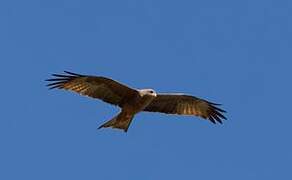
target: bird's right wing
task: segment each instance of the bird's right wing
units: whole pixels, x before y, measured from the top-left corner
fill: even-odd
[[[189,115],[199,116],[205,119],[209,119],[212,123],[216,123],[216,121],[220,123],[222,123],[222,119],[226,119],[226,118],[222,113],[226,112],[225,111],[217,107],[220,104],[216,104],[196,97],[182,94],[158,94],[156,98],[144,109],[144,111],[153,112],[159,112],[168,114]]]
[[[138,91],[120,83],[111,79],[103,77],[92,76],[82,75],[65,71],[66,75],[58,74],[52,74],[55,78],[45,80],[52,82],[47,85],[51,89],[57,88],[60,89],[70,90],[80,94],[94,98],[97,98],[105,102],[122,107],[125,102],[129,99],[138,95]]]

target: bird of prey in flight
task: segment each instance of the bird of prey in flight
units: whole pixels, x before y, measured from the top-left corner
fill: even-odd
[[[117,106],[121,108],[121,112],[111,119],[100,126],[99,128],[105,128],[109,127],[114,128],[121,129],[127,132],[130,124],[136,114],[142,111],[153,112],[157,112],[169,114],[188,115],[198,116],[208,120],[215,124],[217,122],[222,123],[222,120],[227,118],[222,114],[226,112],[218,107],[220,104],[213,103],[203,99],[189,95],[174,93],[157,93],[152,89],[134,89],[109,78],[98,76],[83,75],[70,72],[64,71],[65,74],[52,74],[54,78],[45,80],[51,83],[46,85],[51,89],[63,89],[73,91],[82,95],[92,97]]]

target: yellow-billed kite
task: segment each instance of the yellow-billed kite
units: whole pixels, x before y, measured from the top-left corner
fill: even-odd
[[[134,116],[138,113],[142,111],[166,113],[167,114],[190,115],[198,116],[209,120],[214,124],[217,122],[222,123],[222,119],[227,119],[223,114],[225,111],[217,107],[219,105],[193,96],[182,94],[173,93],[161,94],[157,94],[153,89],[134,89],[106,77],[82,75],[66,71],[64,71],[66,75],[58,74],[52,74],[55,78],[45,80],[53,82],[47,85],[52,89],[56,88],[74,91],[82,95],[99,99],[103,101],[120,107],[121,111],[117,116],[103,124],[98,128],[105,128],[109,127],[123,129],[126,133]]]

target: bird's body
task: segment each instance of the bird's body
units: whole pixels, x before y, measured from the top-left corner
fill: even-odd
[[[157,95],[155,91],[151,89],[140,89],[142,90],[137,90],[138,92],[138,94],[133,98],[129,100],[127,104],[126,104],[122,107],[124,110],[128,110],[134,112],[132,113],[137,113],[141,111],[150,104]],[[134,107],[136,108],[133,108]]]
[[[144,110],[153,100],[156,96],[156,93],[152,93],[154,92],[154,90],[146,89],[144,90],[137,90],[138,92],[138,94],[125,104],[122,107],[122,111],[115,117],[111,120],[100,126],[99,128],[106,127],[114,127],[120,129],[124,129],[124,130],[126,133],[128,129],[131,122],[135,115],[136,114]]]
[[[53,81],[48,86],[52,89],[56,88],[74,91],[82,95],[100,99],[108,103],[119,106],[122,110],[119,114],[109,121],[100,126],[99,128],[108,127],[123,129],[126,133],[136,113],[143,111],[154,112],[158,112],[170,114],[187,115],[192,115],[199,116],[205,119],[209,119],[213,123],[217,122],[222,123],[221,119],[227,119],[222,115],[225,111],[215,106],[219,105],[196,97],[182,94],[157,94],[153,89],[144,89],[136,90],[111,79],[105,77],[89,76],[77,74],[64,71],[68,75],[53,74],[56,78],[49,79],[46,81]]]

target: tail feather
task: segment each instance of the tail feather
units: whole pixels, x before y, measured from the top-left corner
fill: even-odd
[[[123,112],[120,113],[112,119],[108,121],[101,125],[98,129],[112,127],[110,128],[115,128],[124,130],[124,132],[127,132],[130,125],[134,116],[135,115],[125,113]]]

